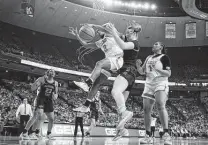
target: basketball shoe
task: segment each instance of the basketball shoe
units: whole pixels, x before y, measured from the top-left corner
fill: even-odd
[[[21,140],[30,140],[30,139],[27,132],[25,133],[21,133],[19,137]]]
[[[162,138],[164,141],[164,145],[172,145],[172,140],[170,135],[166,132],[163,136]]]
[[[148,137],[150,136],[146,134],[144,139],[143,137],[140,141],[140,144],[153,144],[153,138],[152,137]]]
[[[128,136],[128,130],[124,128],[123,129],[117,130],[117,132],[115,136],[115,137],[111,140],[116,141],[122,137],[123,136]]]

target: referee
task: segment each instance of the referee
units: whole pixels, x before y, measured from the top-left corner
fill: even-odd
[[[155,127],[157,119],[157,118],[152,115],[151,120],[151,135],[154,139],[155,135]]]
[[[83,123],[83,117],[85,114],[86,113],[79,112],[75,112],[76,114],[75,124],[74,137],[78,136],[77,135],[78,124],[79,126],[80,124],[80,128],[82,133],[82,137],[84,137]]]
[[[31,118],[33,114],[32,111],[31,106],[32,105],[28,104],[27,98],[24,98],[22,103],[18,108],[16,112],[16,117],[18,121],[19,119],[19,115],[20,117],[20,132],[22,132],[25,126],[30,118],[30,116]]]

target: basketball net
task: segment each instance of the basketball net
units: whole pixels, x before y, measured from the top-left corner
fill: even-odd
[[[93,0],[93,8],[96,15],[100,15],[101,14],[104,12],[104,0]]]

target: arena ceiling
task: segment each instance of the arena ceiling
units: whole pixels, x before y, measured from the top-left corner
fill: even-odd
[[[100,15],[96,15],[95,11],[91,8],[85,7],[69,2],[65,0],[30,0],[29,5],[33,6],[34,10],[34,15],[26,15],[23,8],[25,7],[24,0],[0,0],[0,20],[7,23],[34,31],[35,31],[52,35],[66,38],[75,39],[75,37],[68,32],[69,27],[80,27],[80,24],[87,23],[102,24],[110,21],[115,24],[117,28],[120,32],[124,32],[127,22],[133,20],[138,20],[141,25],[143,29],[139,36],[142,47],[151,47],[152,44],[157,41],[165,41],[166,46],[171,47],[203,46],[208,44],[208,37],[198,37],[195,39],[185,39],[184,35],[185,33],[184,29],[185,23],[193,21],[197,23],[198,28],[204,27],[205,25],[204,21],[203,21],[189,17],[156,17],[136,16],[132,16],[114,13],[107,12]],[[164,36],[165,24],[172,22],[177,24],[177,33],[176,39],[170,39],[166,41]],[[178,7],[177,3],[171,0],[158,0],[154,2],[163,4],[163,6],[169,8],[174,6]],[[197,29],[197,36],[205,36],[205,29]],[[82,2],[82,6],[87,1],[92,7],[92,3],[88,2],[92,0],[73,0],[73,2]]]

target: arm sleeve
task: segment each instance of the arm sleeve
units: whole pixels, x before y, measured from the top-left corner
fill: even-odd
[[[166,55],[165,55],[161,58],[161,62],[163,65],[163,70],[170,70],[171,68],[171,63],[170,58]]]

